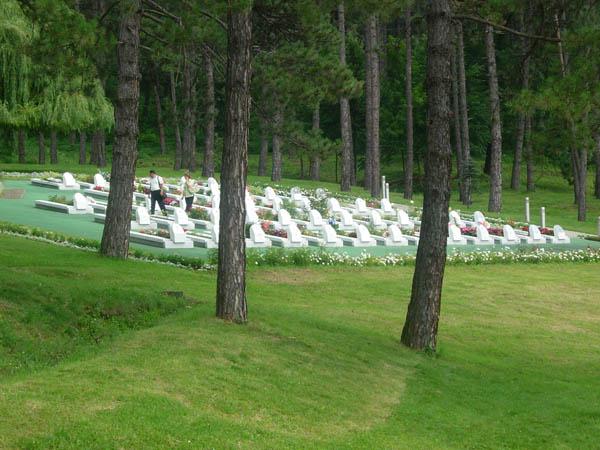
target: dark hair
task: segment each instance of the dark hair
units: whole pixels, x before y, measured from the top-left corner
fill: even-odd
[[[157,173],[153,170],[151,170],[148,172],[152,174],[153,172],[154,174]]]

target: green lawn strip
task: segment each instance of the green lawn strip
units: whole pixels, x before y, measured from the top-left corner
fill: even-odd
[[[250,270],[248,288],[250,319],[248,326],[231,325],[214,319],[214,274],[126,261],[103,260],[90,253],[11,238],[0,238],[2,258],[10,258],[24,275],[31,274],[31,284],[18,281],[25,293],[50,286],[77,286],[84,296],[91,288],[97,293],[108,280],[124,291],[120,301],[129,302],[129,291],[150,298],[166,284],[201,302],[157,320],[155,326],[117,335],[99,348],[36,371],[22,371],[0,380],[0,447],[121,448],[237,447],[260,448],[594,448],[599,430],[600,404],[599,354],[600,276],[597,264],[480,266],[447,268],[437,357],[431,357],[404,349],[398,343],[409,294],[412,268],[280,269]],[[81,271],[97,270],[90,279],[77,277],[64,266],[70,258]],[[64,261],[48,280],[39,278],[59,261]],[[37,268],[32,268],[32,248],[38,256]],[[9,298],[23,298],[13,289]],[[52,299],[53,305],[62,302],[60,295]]]

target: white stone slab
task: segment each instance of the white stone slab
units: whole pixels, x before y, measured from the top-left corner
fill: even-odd
[[[332,197],[327,200],[327,206],[328,210],[332,213],[338,213],[342,211],[342,209],[337,199],[336,199]]]
[[[381,208],[381,211],[385,214],[392,214],[395,212],[389,200],[390,199],[385,198],[381,200],[380,204]]]
[[[448,234],[448,244],[451,245],[465,245],[467,244],[467,240],[462,236],[461,231],[455,224],[449,224]]]

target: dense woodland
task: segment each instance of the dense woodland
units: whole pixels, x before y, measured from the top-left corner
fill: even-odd
[[[423,186],[423,155],[426,147],[426,35],[424,2],[368,1],[333,2],[295,1],[254,1],[252,16],[252,97],[249,152],[260,155],[259,175],[270,174],[274,182],[286,176],[286,163],[300,164],[302,177],[319,180],[321,162],[334,159],[343,191],[358,182],[379,196],[381,164],[401,154],[403,179],[392,180],[394,190],[404,190],[406,199]],[[452,77],[454,175],[460,187],[461,202],[469,205],[472,182],[482,171],[490,177],[489,211],[501,211],[502,180],[519,190],[523,172],[527,190],[535,190],[536,166],[554,164],[573,185],[580,218],[585,218],[585,183],[596,182],[595,194],[600,197],[600,137],[598,113],[598,6],[592,1],[536,1],[500,0],[492,2],[467,1],[454,3]],[[57,140],[69,140],[80,161],[105,166],[115,138],[113,106],[117,96],[118,3],[107,0],[5,0],[0,7],[1,89],[2,160],[26,162],[24,139],[35,139],[39,142],[38,162],[57,162]],[[142,1],[139,118],[140,135],[154,141],[174,167],[200,171],[204,177],[219,171],[225,130],[226,2],[154,1]],[[501,173],[501,161],[513,161],[512,173]],[[587,180],[588,169],[596,167],[596,180]]]

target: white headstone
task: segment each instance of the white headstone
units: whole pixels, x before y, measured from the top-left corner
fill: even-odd
[[[394,212],[394,210],[389,200],[390,199],[385,198],[383,199],[382,199],[380,203],[381,205],[381,209],[385,214],[389,214]]]
[[[76,210],[85,210],[89,207],[89,203],[87,199],[87,198],[80,193],[75,193],[73,199],[73,204]]]
[[[278,212],[278,220],[281,225],[285,227],[290,225],[291,223],[292,225],[292,220],[290,215],[287,210],[281,208]]]
[[[212,192],[210,193],[215,193],[219,191],[219,185],[217,181],[212,177],[210,177],[207,179],[207,183],[209,190]]]
[[[366,227],[364,225],[360,224],[361,225],[358,225],[356,229],[357,237],[360,243],[370,243],[372,240],[370,233]]]
[[[145,197],[146,210],[151,211],[151,199],[149,197]]]
[[[75,179],[71,173],[69,172],[64,172],[62,177],[63,183],[65,186],[69,187],[73,187],[77,185],[77,183]]]
[[[452,209],[449,214],[450,223],[454,223],[456,226],[460,227],[464,227],[465,225],[464,221],[461,219],[460,215],[457,211],[453,210]]]
[[[217,220],[217,225],[212,227],[211,232],[211,237],[214,242],[217,243],[219,242],[219,229],[218,222]]]
[[[564,230],[560,225],[555,225],[553,228],[555,238],[558,240],[563,241],[568,239],[568,238],[565,231]]]
[[[367,207],[365,200],[361,198],[357,198],[355,201],[355,207],[358,213],[367,213],[368,210]]]
[[[413,225],[407,213],[407,212],[402,209],[399,209],[397,213],[397,220],[400,225],[404,227],[409,227]]]
[[[400,229],[397,225],[393,224],[388,227],[388,231],[389,239],[393,242],[397,243],[398,242],[402,242],[404,238]]]
[[[276,199],[277,195],[272,187],[268,186],[264,189],[264,195],[267,200],[272,201],[275,197]]]
[[[188,216],[185,211],[181,208],[179,207],[175,207],[173,212],[174,216],[175,223],[179,225],[184,226],[191,224],[190,223]]]
[[[212,208],[215,209],[213,208],[219,209],[220,207],[220,193],[216,192],[218,193],[212,195],[211,200]]]
[[[449,237],[451,242],[462,242],[463,240],[462,233],[461,235],[461,230],[454,224],[450,224],[449,227]]]
[[[147,208],[141,206],[136,209],[136,220],[137,224],[145,226],[150,225],[150,217]]]
[[[474,218],[474,222],[477,224],[483,224],[485,221],[485,217],[481,211],[475,211],[473,216]]]
[[[318,188],[315,190],[315,194],[318,199],[322,199],[326,197],[326,191],[322,188]]]
[[[529,225],[529,236],[535,241],[543,240],[543,237],[537,225]]]
[[[281,209],[283,204],[283,200],[280,197],[276,196],[272,199],[273,210],[276,212],[277,212]]]
[[[510,242],[514,242],[518,241],[517,235],[516,234],[512,226],[508,225],[504,225],[503,228],[503,236],[505,240]]]
[[[333,244],[337,242],[337,234],[335,230],[331,225],[327,224],[326,223],[323,227],[322,232],[323,238],[326,244]]]
[[[374,209],[370,211],[370,218],[371,224],[375,227],[380,227],[384,226],[381,216],[379,212]]]
[[[250,238],[253,243],[261,244],[266,243],[267,239],[265,234],[260,224],[256,223],[255,223],[250,226]]]
[[[329,211],[333,213],[337,213],[341,211],[342,209],[337,199],[336,199],[332,197],[327,200],[327,207]]]
[[[296,187],[293,187],[290,192],[290,196],[293,201],[301,201],[303,196],[301,191],[300,188]]]
[[[186,235],[183,229],[179,224],[172,222],[170,223],[169,224],[169,231],[170,239],[175,243],[185,243],[186,241]]]
[[[212,208],[210,211],[209,216],[210,216],[210,220],[214,226],[215,224],[218,228],[218,226],[220,218],[220,210],[216,208]]]
[[[309,220],[312,227],[320,227],[324,225],[324,222],[322,217],[319,211],[314,209],[309,212]]]
[[[354,222],[352,215],[346,210],[340,210],[341,218],[341,222],[342,226],[347,227],[353,226]]]
[[[484,242],[488,242],[492,241],[489,234],[488,230],[481,224],[477,224],[476,227],[476,236],[478,241]]]
[[[256,208],[254,202],[251,197],[247,196],[245,201],[246,211],[246,223],[256,223],[260,221],[256,212]]]
[[[104,188],[107,187],[108,184],[102,174],[98,173],[96,174],[95,174],[93,179],[94,181],[94,185],[97,186]]]
[[[292,243],[301,243],[303,238],[299,229],[293,221],[288,227],[287,231],[288,235],[288,240]]]

